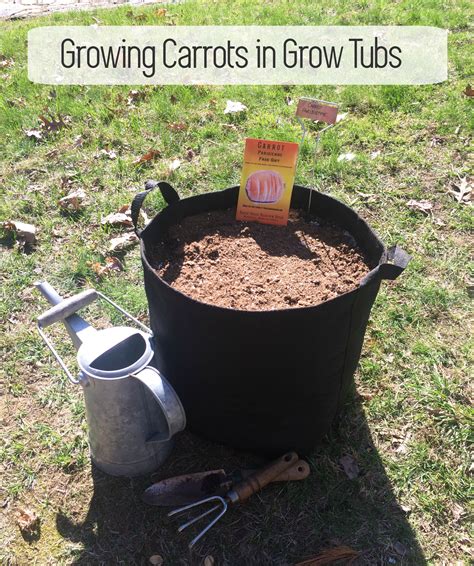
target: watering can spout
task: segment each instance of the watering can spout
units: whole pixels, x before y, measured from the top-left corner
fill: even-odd
[[[86,299],[82,301],[78,300],[79,296],[73,297],[70,299],[64,299],[47,281],[37,281],[34,285],[55,309],[51,309],[45,315],[50,313],[51,320],[47,320],[47,325],[60,319],[64,324],[72,341],[75,348],[78,349],[87,340],[91,338],[97,331],[82,318],[74,312],[94,300],[97,294],[91,293],[88,294]],[[51,319],[51,314],[55,319]]]

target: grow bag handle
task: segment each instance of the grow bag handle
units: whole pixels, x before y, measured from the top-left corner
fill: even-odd
[[[360,285],[364,285],[375,277],[378,277],[382,279],[395,280],[405,269],[411,259],[410,255],[397,245],[395,245],[387,249],[382,256],[378,266],[371,270],[361,281]]]
[[[405,269],[411,259],[410,255],[397,245],[395,245],[387,249],[386,253],[382,257],[378,269],[379,269],[379,273],[382,279],[395,280]]]
[[[169,183],[162,181],[148,180],[145,184],[145,191],[138,193],[134,198],[131,205],[131,217],[135,232],[139,237],[142,230],[137,227],[138,221],[139,213],[144,200],[149,193],[157,187],[158,187],[166,203],[169,205],[180,200],[180,198],[177,192]]]

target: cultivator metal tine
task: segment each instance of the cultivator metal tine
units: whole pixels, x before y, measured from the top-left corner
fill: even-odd
[[[215,512],[221,507],[222,507],[221,511],[209,523],[196,537],[192,539],[188,546],[191,548],[217,523],[227,510],[227,503],[224,498],[217,496],[213,496],[187,505],[174,510],[167,514],[170,516],[175,516],[193,508],[198,507],[212,501],[216,501],[219,503],[209,509],[179,526],[178,532],[182,532],[183,530],[207,516],[208,516]]]
[[[210,515],[210,514],[218,509],[219,509],[220,505],[217,505],[206,511],[200,515],[183,524],[178,528],[178,532],[181,532],[189,526],[195,523],[206,516]]]

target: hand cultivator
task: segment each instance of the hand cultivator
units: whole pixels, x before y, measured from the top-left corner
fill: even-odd
[[[230,504],[242,502],[261,490],[281,474],[298,462],[298,457],[296,453],[291,452],[274,461],[257,471],[246,479],[233,486],[224,497],[215,495],[176,509],[169,513],[169,516],[175,516],[184,512],[210,504],[210,508],[179,526],[178,531],[181,532],[190,526],[207,517],[214,515],[207,525],[193,538],[189,544],[190,549],[221,519],[226,512]]]

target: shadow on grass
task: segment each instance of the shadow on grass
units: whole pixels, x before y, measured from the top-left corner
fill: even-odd
[[[15,236],[14,233],[9,233],[4,236],[0,237],[0,249],[4,248],[7,249],[14,249],[16,246],[23,253],[26,255],[30,255],[36,250],[36,246],[37,245],[19,241]]]
[[[30,544],[34,543],[40,540],[41,536],[41,524],[39,520],[36,520],[28,529],[24,529],[20,530],[23,540]]]
[[[281,565],[292,564],[335,546],[348,546],[361,553],[354,564],[375,565],[424,565],[426,561],[405,513],[398,504],[378,453],[373,444],[367,422],[360,402],[356,400],[347,409],[331,436],[309,459],[313,471],[307,480],[287,484],[273,484],[241,506],[230,508],[223,518],[191,553],[187,548],[192,532],[177,534],[177,521],[166,517],[169,509],[147,506],[140,500],[144,489],[155,481],[174,475],[224,467],[228,472],[240,467],[251,467],[263,464],[260,459],[200,439],[189,433],[180,434],[170,461],[150,477],[131,479],[109,477],[93,467],[94,491],[84,523],[76,525],[64,514],[57,515],[57,528],[62,536],[83,546],[71,563],[78,565],[107,564],[149,564],[150,555],[162,555],[165,565],[203,564],[204,556],[213,555],[216,565]],[[348,479],[337,462],[344,455],[353,455],[361,471],[356,479]]]

